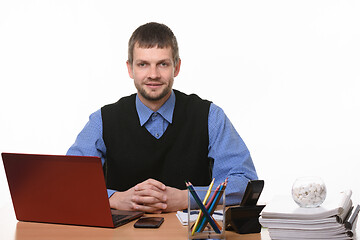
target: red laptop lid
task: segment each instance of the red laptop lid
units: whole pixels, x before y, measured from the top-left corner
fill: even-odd
[[[96,157],[52,155],[19,154],[9,153],[2,153],[2,157],[15,212],[17,219],[23,221],[29,221],[93,226],[110,227],[114,227],[112,221],[111,212],[107,195],[105,182],[100,158]]]

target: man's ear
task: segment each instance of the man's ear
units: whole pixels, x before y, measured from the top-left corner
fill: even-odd
[[[179,74],[180,70],[181,63],[181,59],[179,57],[179,60],[176,66],[175,65],[174,76],[175,77]]]
[[[128,73],[131,79],[132,78],[133,80],[134,76],[133,78],[133,73],[132,64],[128,61],[126,61],[127,69],[128,69]]]

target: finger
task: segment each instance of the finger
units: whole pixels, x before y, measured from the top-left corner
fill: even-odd
[[[165,208],[166,210],[167,206],[167,205],[163,203],[159,203],[148,205],[141,205],[133,203],[133,209],[137,211],[139,211],[151,213],[162,213]]]
[[[150,189],[145,189],[143,190],[136,191],[133,193],[133,197],[140,197],[138,198],[145,197],[151,197],[157,199],[157,201],[159,201],[163,202],[167,200],[167,196],[165,192],[161,192]]]
[[[147,179],[147,180],[143,182],[136,185],[134,189],[136,190],[134,191],[139,191],[145,189],[150,189],[148,188],[155,190],[165,191],[166,187],[164,184],[156,180],[152,179]]]
[[[165,195],[163,196],[148,196],[150,195],[145,196],[133,195],[131,199],[131,201],[137,204],[143,205],[146,204],[146,205],[160,203],[165,203],[166,201],[167,200]]]
[[[160,192],[163,191],[165,191],[165,187],[164,189],[158,186],[150,184],[139,184],[135,186],[134,189],[136,191],[141,191],[147,189],[149,189]]]

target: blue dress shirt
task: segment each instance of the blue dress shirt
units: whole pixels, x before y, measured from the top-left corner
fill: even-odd
[[[245,144],[221,108],[212,103],[209,110],[208,123],[209,138],[208,157],[214,158],[213,173],[213,178],[215,178],[214,186],[216,186],[228,178],[228,184],[226,190],[226,204],[229,205],[239,204],[249,180],[257,179],[256,171],[249,152]],[[75,142],[68,151],[66,155],[95,156],[100,157],[104,163],[106,156],[106,148],[102,136],[102,125],[101,108],[92,114],[91,114],[88,122],[77,137]],[[157,112],[154,112],[143,104],[137,96],[136,99],[136,107],[141,126],[144,126],[154,137],[158,139],[163,135],[169,124],[172,124],[172,119],[176,101],[174,91],[169,98]],[[108,188],[108,196],[110,197],[115,191]],[[197,187],[194,189],[207,189],[207,187]]]

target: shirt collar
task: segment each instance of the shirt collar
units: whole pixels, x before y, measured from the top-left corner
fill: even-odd
[[[160,108],[157,112],[158,113],[166,120],[170,123],[172,123],[173,114],[175,105],[175,95],[173,91],[172,92],[169,98]],[[142,103],[137,94],[136,99],[136,107],[140,122],[140,125],[143,126],[148,120],[154,112]]]

